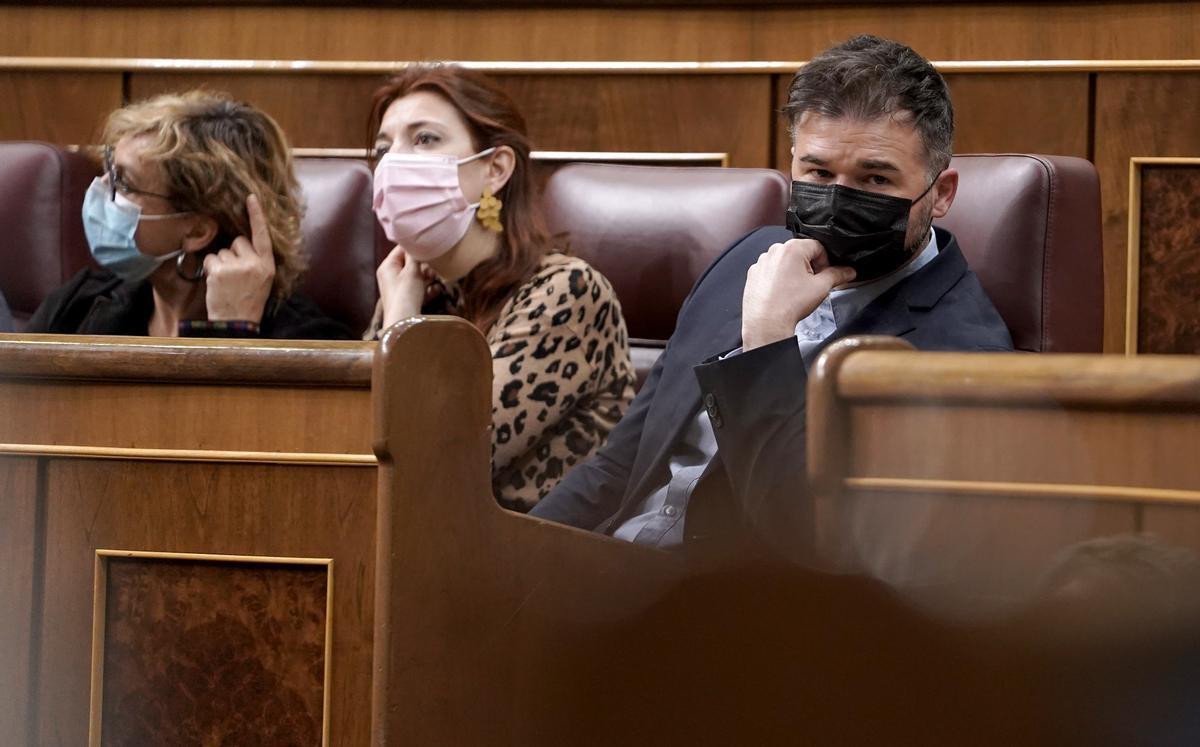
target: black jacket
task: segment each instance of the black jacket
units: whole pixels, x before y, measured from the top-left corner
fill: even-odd
[[[0,292],[0,333],[7,332],[13,332],[15,328],[13,319],[9,308],[2,292]]]
[[[757,229],[725,252],[697,282],[680,312],[674,334],[626,416],[611,433],[604,449],[575,469],[532,510],[532,515],[610,534],[638,509],[645,496],[669,480],[669,460],[690,421],[706,405],[716,436],[719,452],[694,491],[687,513],[685,534],[690,541],[724,531],[732,521],[783,551],[807,530],[805,439],[806,370],[793,337],[721,361],[716,358],[740,345],[742,295],[747,271],[770,245],[793,238],[782,226]],[[895,335],[924,350],[1013,350],[1009,332],[965,260],[952,234],[937,228],[939,254],[923,268],[886,291],[821,345],[854,334]]]
[[[85,268],[46,298],[31,318],[26,331],[36,333],[145,336],[154,310],[153,292],[149,280],[133,283],[124,281],[109,270]],[[285,299],[270,299],[259,326],[259,337],[271,339],[352,339],[349,329],[342,324],[326,316],[314,302],[296,292]]]

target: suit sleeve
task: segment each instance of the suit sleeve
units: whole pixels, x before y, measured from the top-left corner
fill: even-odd
[[[729,481],[730,494],[746,526],[777,552],[790,559],[802,559],[812,529],[810,501],[806,499],[806,371],[796,340],[790,337],[767,346],[694,367]]]
[[[654,399],[664,364],[670,357],[675,338],[683,334],[702,334],[706,329],[701,322],[689,322],[691,308],[702,288],[714,286],[709,280],[719,268],[727,267],[727,258],[736,254],[746,242],[751,242],[756,249],[754,257],[775,239],[783,239],[790,235],[781,227],[760,227],[750,232],[736,241],[704,271],[684,300],[677,318],[676,331],[626,414],[610,434],[607,444],[595,456],[572,470],[529,514],[586,529],[595,529],[619,510],[628,488],[648,412]],[[736,275],[744,279],[744,271],[739,264]],[[693,325],[700,325],[701,332],[688,332]],[[707,303],[696,301],[707,315]],[[720,287],[719,277],[715,282]]]
[[[618,511],[627,489],[633,464],[636,457],[647,413],[653,400],[666,355],[664,350],[626,414],[611,432],[605,445],[591,458],[576,467],[528,513],[533,516],[585,529],[592,530]]]

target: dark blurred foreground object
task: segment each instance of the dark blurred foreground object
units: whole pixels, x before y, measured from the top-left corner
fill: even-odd
[[[14,331],[14,323],[9,308],[2,292],[0,292],[0,333]]]
[[[939,622],[913,609],[881,584],[859,577],[827,575],[764,562],[690,577],[634,619],[594,639],[595,646],[563,661],[563,668],[576,670],[579,733],[571,739],[576,743],[613,741],[640,744],[784,744],[1159,745],[1200,743],[1200,644],[1194,615],[1187,626],[1150,622],[1121,636],[1088,627],[1087,602],[1077,599],[1072,612],[1082,626],[1064,630],[1062,613],[1038,609],[1002,623],[968,626]],[[639,663],[615,672],[606,665],[619,650],[621,660]]]

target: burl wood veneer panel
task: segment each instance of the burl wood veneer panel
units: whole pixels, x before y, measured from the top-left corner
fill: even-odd
[[[1104,251],[1105,307],[1105,352],[1124,351],[1125,332],[1129,186],[1129,158],[1137,156],[1200,156],[1200,107],[1194,105],[1200,98],[1200,72],[1169,72],[1165,73],[1101,73],[1097,75],[1095,111],[1095,159],[1101,186]]]
[[[24,744],[28,739],[26,728],[29,704],[29,686],[34,643],[32,629],[36,612],[36,558],[39,546],[37,538],[37,462],[36,458],[0,457],[0,655],[5,663],[0,670],[0,744],[11,745]]]
[[[46,548],[44,610],[37,664],[40,670],[36,744],[85,744],[87,736],[96,549],[333,559],[332,647],[330,681],[330,744],[366,744],[368,740],[374,606],[375,468],[359,467],[52,459],[47,470],[45,520]]]
[[[0,73],[0,101],[4,101],[4,110],[0,118],[0,140],[36,140],[65,144],[81,144],[97,142],[107,114],[122,104],[122,77],[121,73],[37,72],[13,71]]]
[[[955,138],[954,149],[956,153],[1033,153],[1087,157],[1089,132],[1088,107],[1088,73],[988,74],[949,74],[945,76],[955,110]],[[790,172],[790,135],[782,118],[778,126],[775,148],[775,168]],[[776,79],[776,109],[786,105],[791,75],[778,75]]]
[[[1142,170],[1138,288],[1138,352],[1155,353],[1200,354],[1200,166],[1145,165]]]
[[[108,557],[103,561],[107,567],[103,667],[102,744],[320,744],[322,735],[328,566]]]
[[[730,167],[764,167],[769,164],[771,148],[771,76],[765,75],[613,75],[496,75],[526,118],[534,149],[571,151],[728,152]]]

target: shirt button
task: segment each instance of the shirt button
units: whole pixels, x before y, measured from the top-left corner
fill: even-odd
[[[710,409],[714,407],[716,403],[715,395],[711,393],[706,393],[704,400],[705,406]]]
[[[671,517],[676,515],[677,511],[676,506],[668,505],[663,508],[663,512],[666,516]]]

